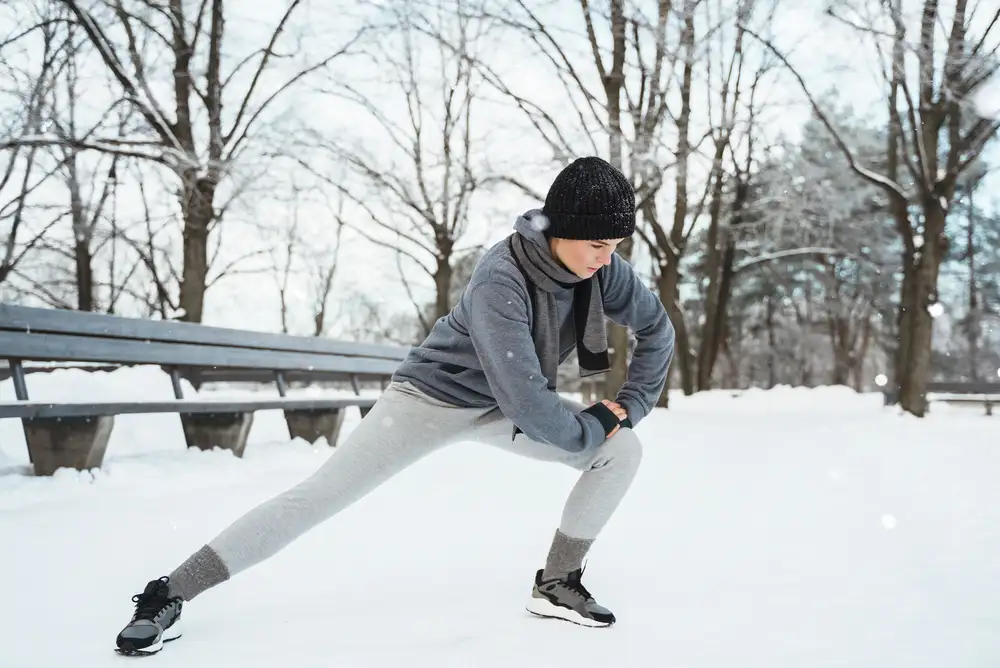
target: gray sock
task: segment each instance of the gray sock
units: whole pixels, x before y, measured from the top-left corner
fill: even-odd
[[[206,590],[229,579],[229,571],[225,564],[215,551],[206,544],[192,555],[169,576],[169,596],[179,596],[185,601],[189,601]]]
[[[547,559],[543,572],[543,578],[564,577],[570,572],[582,567],[583,560],[594,540],[569,537],[557,529]]]

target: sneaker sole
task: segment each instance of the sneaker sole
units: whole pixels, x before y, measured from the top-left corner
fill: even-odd
[[[165,630],[159,641],[149,646],[141,648],[136,648],[126,641],[123,645],[116,648],[114,652],[124,656],[149,656],[157,653],[162,650],[163,644],[180,638],[182,634],[180,626],[180,620]]]
[[[546,599],[542,598],[531,597],[526,606],[526,610],[534,615],[545,618],[559,619],[565,621],[592,628],[602,628],[611,626],[614,622],[604,622],[588,618],[573,610],[555,605]]]

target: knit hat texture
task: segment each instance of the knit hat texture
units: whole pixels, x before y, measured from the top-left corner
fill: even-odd
[[[545,236],[569,239],[592,240],[626,238],[633,234],[635,227],[635,194],[631,185],[622,173],[600,157],[589,156],[576,159],[559,173],[550,186],[542,211],[548,220],[548,226],[545,230]]]

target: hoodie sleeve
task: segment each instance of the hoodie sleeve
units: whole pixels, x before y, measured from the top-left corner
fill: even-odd
[[[626,380],[615,400],[624,407],[633,426],[649,413],[656,404],[664,388],[669,367],[674,351],[675,333],[661,300],[635,274],[633,267],[618,254],[613,254],[611,264],[604,270],[603,295],[605,313],[612,321],[633,331],[637,341],[629,366]]]
[[[571,452],[578,452],[602,442],[607,436],[600,419],[592,413],[572,411],[565,406],[556,392],[549,389],[536,352],[529,325],[527,291],[512,278],[501,273],[491,271],[491,276],[470,289],[470,322],[468,328],[472,342],[492,392],[503,414],[531,439],[550,444]]]

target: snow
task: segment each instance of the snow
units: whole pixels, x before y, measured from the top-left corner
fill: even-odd
[[[1000,76],[993,74],[983,85],[979,86],[973,94],[973,104],[977,113],[984,118],[991,118],[996,119],[1000,118]]]
[[[834,666],[987,667],[1000,662],[996,607],[1000,597],[1000,494],[994,480],[1000,463],[1000,422],[978,408],[937,405],[923,421],[882,406],[880,396],[838,388],[780,388],[737,393],[718,391],[673,398],[671,410],[657,410],[636,428],[647,448],[635,485],[591,553],[585,583],[620,619],[611,629],[588,629],[531,617],[523,608],[534,572],[544,555],[575,472],[471,443],[458,445],[425,459],[275,556],[194,600],[184,608],[184,636],[151,660],[161,667],[384,666],[633,666],[701,668]],[[47,479],[25,475],[26,454],[17,420],[0,420],[0,571],[5,575],[0,613],[0,666],[94,668],[125,665],[112,651],[114,637],[132,614],[131,595],[172,568],[239,515],[315,470],[333,450],[289,440],[279,411],[258,413],[244,457],[185,449],[176,416],[120,416],[103,468],[92,472],[62,471]],[[87,377],[77,370],[27,378],[33,396],[170,396],[169,378],[149,370],[131,369]],[[5,401],[14,395],[9,380],[0,386]],[[343,430],[348,434],[358,421],[352,410]]]

